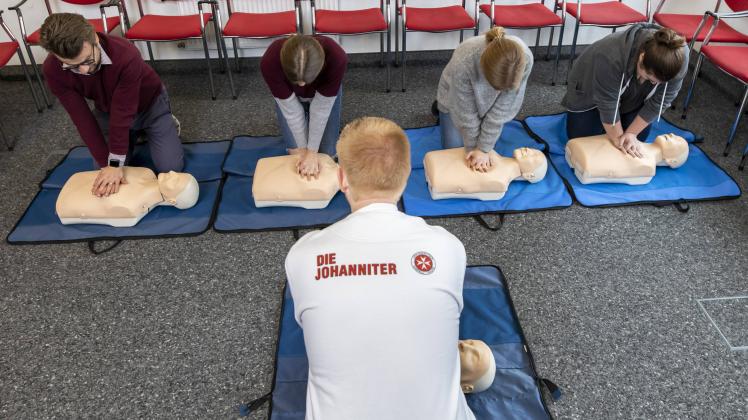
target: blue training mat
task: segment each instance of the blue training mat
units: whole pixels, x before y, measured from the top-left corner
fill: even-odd
[[[515,312],[504,277],[499,268],[492,266],[467,267],[463,290],[464,305],[460,322],[460,339],[477,339],[486,342],[492,350],[498,371],[491,387],[483,392],[466,396],[468,404],[478,420],[513,419],[551,419],[540,391],[540,380],[535,372],[534,363]],[[303,338],[303,332],[294,319],[294,308],[290,290],[285,289],[276,359],[275,374],[269,418],[273,420],[303,420],[305,415],[305,405],[308,366]],[[249,408],[254,409],[260,404],[250,403]],[[246,405],[241,413],[245,415],[249,412]]]
[[[199,199],[195,206],[189,209],[181,210],[168,206],[157,206],[134,227],[117,227],[89,224],[62,225],[54,210],[57,198],[66,181],[76,172],[95,170],[93,159],[86,147],[74,147],[40,184],[40,190],[7,238],[8,243],[14,244],[55,243],[103,240],[196,235],[206,231],[210,227],[222,180],[221,167],[229,147],[230,141],[184,143],[185,165],[184,171],[193,175],[199,183],[200,193]],[[148,146],[137,146],[129,166],[153,167]]]
[[[252,194],[253,176],[257,161],[261,158],[286,155],[286,147],[280,137],[238,137],[233,140],[223,170],[227,176],[222,192],[214,227],[217,232],[230,232],[276,230],[322,227],[329,225],[347,216],[350,212],[350,208],[343,194],[339,192],[324,209],[311,210],[291,207],[272,207],[256,208]]]
[[[635,204],[678,204],[690,201],[715,200],[740,197],[741,189],[730,176],[707,156],[695,143],[703,140],[691,132],[676,126],[662,118],[659,122],[653,123],[647,142],[651,142],[661,134],[674,133],[683,137],[689,142],[689,156],[687,162],[679,168],[658,167],[655,176],[649,184],[635,186],[623,184],[582,184],[578,179],[565,159],[565,146],[568,140],[566,132],[566,113],[529,117],[524,120],[528,131],[548,145],[552,164],[571,188],[577,201],[582,205],[587,207],[628,205]]]
[[[454,199],[432,200],[428,189],[423,162],[425,154],[430,151],[441,149],[440,131],[439,126],[423,128],[406,130],[411,146],[412,171],[403,196],[404,212],[410,215],[425,217],[462,216],[492,213],[506,213],[525,212],[569,207],[572,203],[572,199],[558,173],[549,164],[546,179],[535,184],[519,180],[511,183],[503,199],[492,201],[484,201],[469,199]],[[502,156],[511,157],[514,150],[520,147],[527,147],[544,150],[545,145],[537,141],[527,133],[521,122],[514,120],[504,126],[500,139],[496,144],[495,149]]]

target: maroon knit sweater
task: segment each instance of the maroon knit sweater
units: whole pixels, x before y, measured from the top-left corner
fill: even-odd
[[[43,65],[43,71],[49,87],[52,92],[61,102],[79,131],[81,137],[100,166],[107,166],[109,153],[124,155],[128,153],[129,137],[129,130],[136,115],[148,109],[161,92],[163,83],[153,69],[144,62],[138,49],[127,40],[98,33],[100,45],[112,61],[112,65],[105,65],[92,75],[81,75],[68,71],[62,70],[62,64],[53,54],[49,54]],[[96,109],[109,114],[109,140],[108,144],[86,100],[93,100]]]

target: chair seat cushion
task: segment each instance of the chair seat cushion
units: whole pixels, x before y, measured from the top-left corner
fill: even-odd
[[[107,27],[110,32],[116,28],[120,23],[120,19],[118,15],[113,17],[109,17],[106,19]],[[39,29],[28,35],[27,39],[28,43],[34,45],[38,44],[40,40],[40,29]],[[103,22],[101,18],[97,19],[87,19],[93,25],[96,32],[104,32],[104,27]]]
[[[353,34],[383,31],[387,31],[387,25],[384,17],[380,9],[376,8],[344,11],[332,10],[316,10],[316,31],[323,33]]]
[[[223,31],[225,36],[231,36],[252,38],[273,37],[294,33],[297,31],[296,24],[296,15],[294,10],[281,12],[271,13],[250,13],[236,12],[231,15]]]
[[[690,42],[693,38],[696,30],[703,18],[703,15],[673,14],[658,13],[654,15],[654,21],[662,26],[667,27],[677,32],[686,38]],[[739,43],[748,42],[748,35],[739,32],[722,20],[718,24],[710,40],[714,42],[735,43]],[[697,42],[702,42],[705,38],[711,27],[714,21],[712,17],[709,17],[706,23],[696,38]]]
[[[8,62],[16,52],[19,44],[15,41],[10,41],[8,42],[0,42],[0,67],[5,66]]]
[[[157,15],[144,15],[131,29],[126,32],[126,38],[133,40],[141,40],[164,41],[177,40],[190,38],[201,37],[201,28],[199,14],[191,15],[179,15],[175,16]],[[203,17],[205,25],[211,18],[211,13],[204,13]]]
[[[647,17],[634,9],[618,1],[608,1],[597,3],[583,3],[581,7],[582,15],[580,21],[583,24],[598,25],[624,25],[641,22],[648,22]],[[575,18],[578,18],[578,12],[576,3],[567,2],[567,12]]]
[[[539,3],[531,3],[533,4],[494,6],[494,24],[499,26],[511,28],[528,28],[543,27],[553,25],[560,25],[562,22],[561,17],[555,14],[543,4]],[[490,18],[491,11],[490,4],[484,4],[480,6],[480,11]]]
[[[702,53],[709,58],[710,61],[730,74],[739,79],[744,83],[748,83],[748,44],[738,45],[713,45],[709,44],[702,48]]]
[[[457,30],[464,29],[473,29],[475,26],[475,21],[471,18],[463,7],[459,6],[450,6],[448,7],[426,8],[407,7],[406,12],[406,29],[415,31],[436,32]]]

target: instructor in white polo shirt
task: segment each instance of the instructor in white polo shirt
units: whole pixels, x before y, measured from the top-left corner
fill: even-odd
[[[306,234],[291,248],[285,264],[289,285],[295,304],[295,318],[303,330],[309,365],[305,419],[408,420],[470,420],[475,419],[460,389],[460,362],[457,345],[466,257],[462,242],[442,228],[428,225],[421,218],[409,216],[399,211],[396,205],[405,187],[410,171],[410,152],[406,134],[394,122],[382,118],[366,117],[354,121],[345,127],[337,144],[340,186],[352,208],[352,215],[326,229]]]

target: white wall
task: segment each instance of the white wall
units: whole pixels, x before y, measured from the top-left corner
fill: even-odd
[[[408,51],[425,50],[452,49],[458,44],[460,36],[456,33],[432,34],[410,33],[408,37]],[[201,44],[197,42],[190,42],[178,49],[177,43],[153,43],[156,59],[170,59],[199,58],[203,57]],[[339,37],[339,43],[350,53],[379,51],[379,35],[356,36]],[[165,14],[178,14],[181,9],[193,7],[195,0],[162,1],[152,0],[143,0],[146,13]],[[47,14],[43,0],[30,0],[22,7],[27,31],[34,31],[40,26]],[[713,9],[716,0],[704,0],[682,1],[668,0],[663,10],[678,13],[699,13],[707,9]],[[98,7],[64,5],[58,0],[51,0],[56,11],[74,11],[91,18],[100,16]],[[269,41],[252,40],[242,40],[240,55],[247,57],[260,56]],[[378,0],[317,0],[318,4],[340,4],[341,8],[378,7]],[[0,9],[6,10],[3,16],[6,22],[16,36],[20,35],[19,25],[15,13],[6,9],[21,0],[0,0]],[[588,44],[610,33],[610,30],[589,27],[580,29],[579,44]],[[455,4],[459,0],[409,0],[408,6],[434,6]],[[138,16],[137,0],[125,0],[132,24],[136,21]],[[536,30],[528,31],[509,31],[522,37],[528,45],[534,45]],[[303,1],[302,10],[305,31],[309,32],[310,24],[310,5],[308,1]],[[573,18],[569,18],[564,38],[564,44],[569,45],[572,40],[574,23]],[[641,11],[645,10],[647,0],[624,0],[627,4]],[[46,55],[40,47],[32,47],[37,62],[41,62]],[[748,19],[744,19],[736,26],[748,34]],[[549,32],[546,28],[541,35],[541,45],[547,45]],[[488,18],[484,17],[480,21],[482,33],[488,28]],[[227,18],[226,14],[225,0],[221,0],[221,6],[225,24]],[[467,0],[467,8],[471,11],[475,0]],[[651,7],[653,11],[659,0],[651,0]],[[234,0],[237,4],[254,0]],[[143,55],[147,55],[144,45],[140,45]],[[392,42],[394,51],[394,19]],[[18,64],[16,57],[9,64]],[[466,30],[466,38],[473,35]],[[0,39],[5,40],[4,34],[0,34]],[[392,9],[394,14],[394,0],[392,0]],[[546,4],[552,4],[552,0],[547,0]]]

